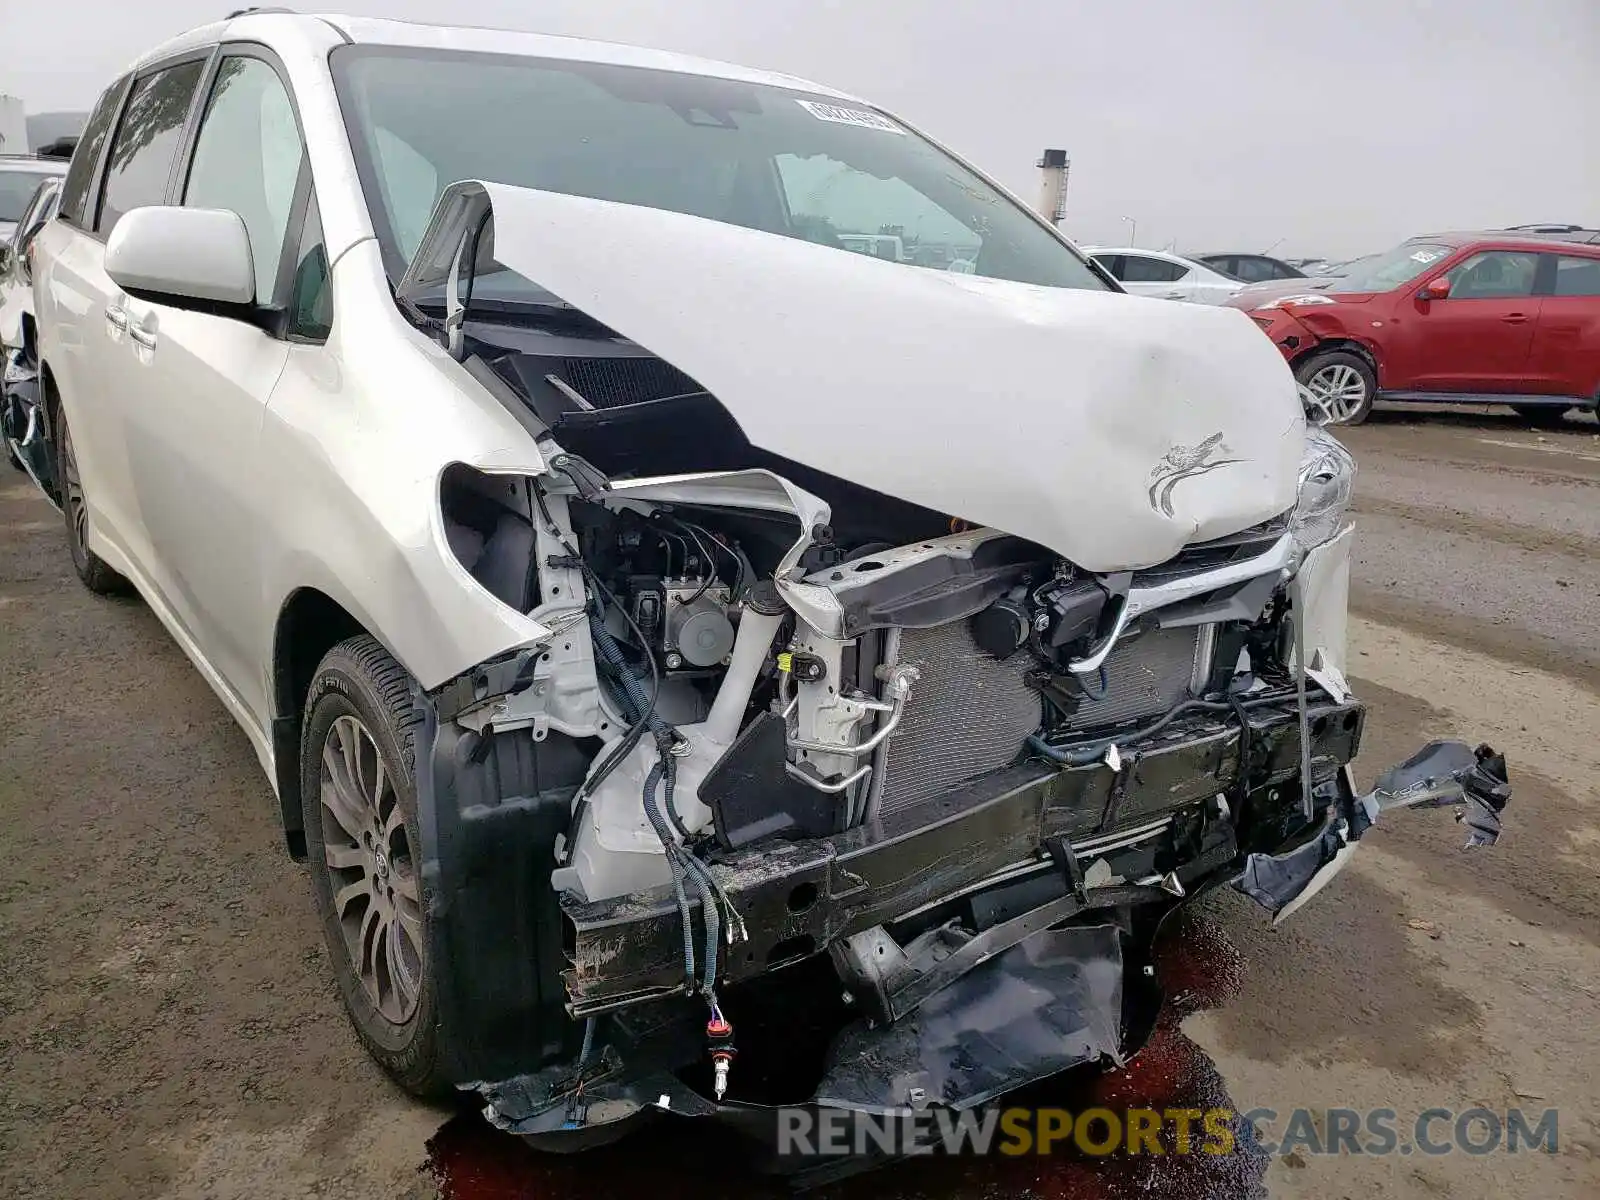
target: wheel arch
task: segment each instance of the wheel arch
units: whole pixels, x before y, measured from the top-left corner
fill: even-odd
[[[1342,351],[1352,353],[1364,359],[1372,370],[1381,387],[1382,375],[1380,360],[1372,347],[1361,341],[1349,338],[1330,338],[1317,342],[1291,360],[1290,367],[1296,372],[1310,360],[1320,355],[1336,351]]]
[[[289,593],[280,608],[272,638],[271,683],[273,710],[271,729],[275,781],[287,850],[296,861],[305,858],[305,841],[301,801],[300,742],[306,696],[318,665],[331,648],[347,638],[363,634],[384,640],[337,599],[316,587],[302,586]]]

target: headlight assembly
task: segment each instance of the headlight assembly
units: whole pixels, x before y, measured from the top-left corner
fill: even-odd
[[[1342,529],[1352,496],[1356,467],[1353,457],[1343,445],[1322,427],[1310,424],[1307,429],[1304,449],[1299,469],[1297,502],[1291,514],[1290,530],[1302,555],[1330,540]]]

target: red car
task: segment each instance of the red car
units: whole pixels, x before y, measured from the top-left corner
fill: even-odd
[[[1500,234],[1439,234],[1414,239],[1372,260],[1328,290],[1298,292],[1265,301],[1242,294],[1228,303],[1247,309],[1293,367],[1297,378],[1328,407],[1333,422],[1353,425],[1365,419],[1375,401],[1506,403],[1531,420],[1557,418],[1572,407],[1600,408],[1600,245]]]

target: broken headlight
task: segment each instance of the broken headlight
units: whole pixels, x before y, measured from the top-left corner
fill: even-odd
[[[1356,467],[1352,455],[1340,442],[1319,425],[1310,425],[1307,429],[1304,449],[1299,469],[1297,502],[1291,514],[1290,529],[1301,556],[1333,538],[1343,526],[1352,496]]]

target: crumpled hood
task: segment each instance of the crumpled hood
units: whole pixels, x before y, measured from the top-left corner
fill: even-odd
[[[1294,503],[1305,422],[1292,377],[1277,351],[1244,314],[1230,309],[1018,283],[911,267],[698,217],[504,185],[465,183],[447,192],[435,221],[481,187],[493,208],[494,258],[695,378],[729,410],[753,445],[881,492],[1034,541],[1093,572],[1132,569],[1166,561],[1190,541],[1224,535],[1280,514]]]

